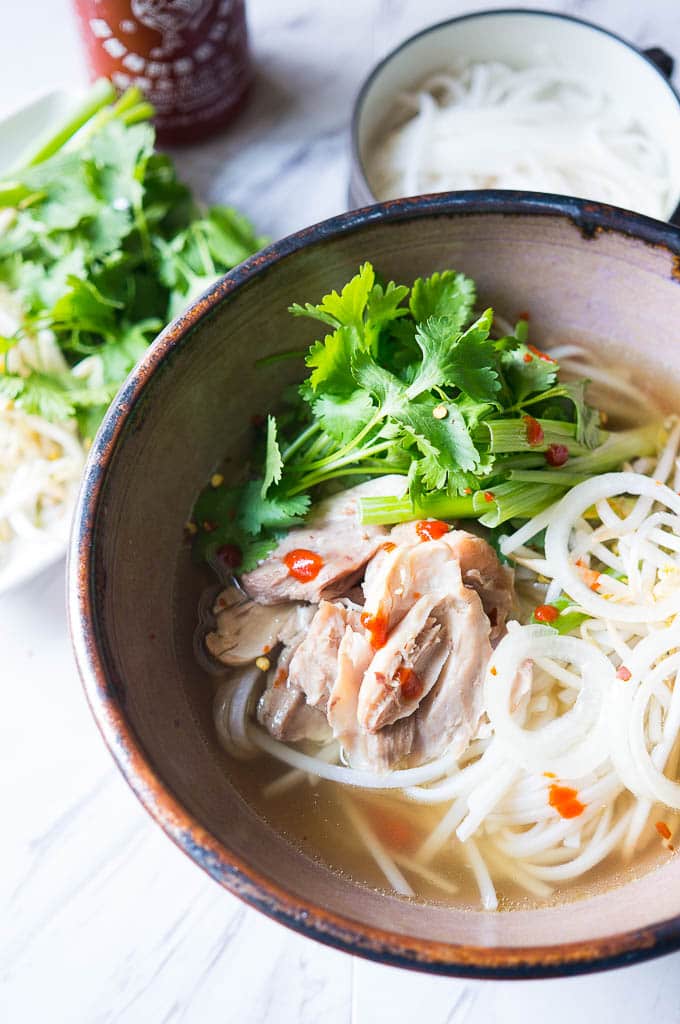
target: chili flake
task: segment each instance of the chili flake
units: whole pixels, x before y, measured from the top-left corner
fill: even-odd
[[[621,680],[626,682],[630,680],[632,676],[631,672],[625,665],[621,665],[618,669],[616,673],[616,677]]]

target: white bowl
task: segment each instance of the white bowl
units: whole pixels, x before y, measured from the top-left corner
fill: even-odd
[[[601,87],[602,91],[617,99],[666,151],[672,178],[676,185],[665,216],[670,219],[680,202],[680,100],[664,70],[647,55],[616,35],[591,23],[561,13],[507,9],[481,12],[458,17],[432,26],[409,38],[379,63],[363,84],[355,103],[352,124],[352,160],[349,196],[351,206],[363,206],[376,201],[368,176],[369,156],[377,138],[399,122],[399,114],[395,100],[400,93],[411,89],[433,72],[459,62],[499,61],[515,68],[526,68],[552,54],[559,55],[560,61],[577,69],[591,82]],[[666,57],[661,50],[649,51]]]

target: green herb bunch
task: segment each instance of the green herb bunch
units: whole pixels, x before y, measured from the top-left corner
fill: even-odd
[[[148,120],[154,111],[134,87],[117,100],[110,82],[98,82],[80,109],[0,185],[0,305],[10,297],[21,309],[17,329],[0,336],[0,394],[26,410],[58,421],[75,417],[84,439],[92,437],[113,395],[158,331],[216,278],[262,246],[248,220],[229,207],[217,206],[203,211],[178,178],[170,157],[155,151],[155,132]],[[51,359],[42,358],[45,344],[51,345]]]
[[[270,415],[252,478],[239,487],[207,487],[195,507],[196,551],[199,558],[221,557],[231,569],[248,570],[273,547],[281,531],[303,522],[313,502],[333,489],[376,476],[399,474],[404,477],[404,498],[366,497],[361,502],[363,522],[392,523],[422,517],[456,518],[475,517],[491,528],[512,519],[535,515],[581,479],[617,466],[631,455],[655,451],[656,426],[609,435],[600,428],[600,414],[585,401],[586,380],[560,382],[557,361],[529,344],[527,320],[520,320],[510,335],[495,330],[493,309],[478,310],[475,283],[463,274],[448,269],[414,281],[411,287],[380,282],[369,262],[338,292],[332,291],[317,304],[291,305],[290,313],[322,322],[327,332],[312,345],[304,358],[309,372],[300,386],[297,400],[278,419]],[[561,452],[562,466],[549,456]]]

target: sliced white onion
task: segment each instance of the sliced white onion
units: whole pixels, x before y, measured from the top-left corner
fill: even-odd
[[[614,677],[614,667],[595,645],[574,637],[561,636],[546,627],[524,626],[510,630],[496,648],[485,682],[485,707],[497,739],[508,759],[531,771],[554,771],[557,775],[579,777],[597,768],[607,758],[606,725],[604,717],[604,696]],[[571,709],[542,728],[530,731],[518,724],[511,711],[516,675],[523,662],[542,657],[567,662],[581,669],[581,686],[578,698]]]
[[[602,474],[575,486],[560,502],[546,532],[545,550],[553,575],[566,593],[592,615],[621,622],[661,622],[680,611],[680,591],[663,601],[621,603],[617,600],[608,600],[594,593],[583,581],[570,556],[570,538],[574,523],[587,509],[603,499],[625,494],[643,495],[671,509],[680,516],[680,497],[666,486],[640,474],[629,472]]]

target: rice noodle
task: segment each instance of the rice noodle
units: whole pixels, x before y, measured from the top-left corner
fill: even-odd
[[[421,83],[417,91],[403,94],[400,98],[401,123],[377,142],[369,159],[369,178],[377,198],[387,199],[427,192],[485,188],[504,188],[552,192],[609,202],[665,220],[669,216],[673,190],[664,146],[628,115],[615,98],[605,94],[596,82],[552,60],[527,68],[513,68],[498,62],[481,62],[439,71]]]

